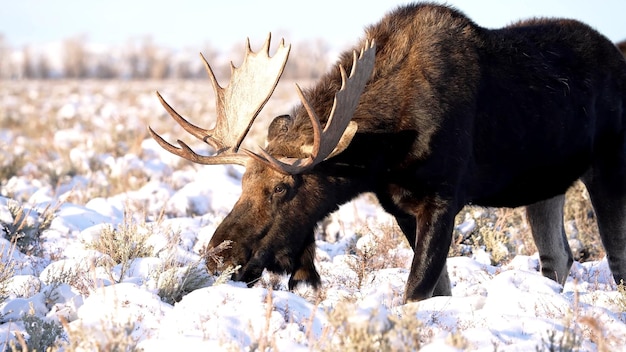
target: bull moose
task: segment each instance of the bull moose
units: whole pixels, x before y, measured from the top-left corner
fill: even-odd
[[[262,275],[263,270],[290,274],[289,289],[302,282],[318,287],[321,279],[314,265],[316,224],[344,203],[365,192],[374,193],[383,209],[393,215],[414,251],[404,298],[410,301],[452,293],[445,264],[452,237],[454,216],[467,204],[498,207],[524,206],[538,251],[543,275],[564,284],[573,260],[563,226],[564,193],[578,178],[586,185],[596,213],[599,231],[615,281],[626,279],[626,62],[616,46],[595,30],[573,19],[530,19],[497,30],[480,27],[454,8],[432,4],[410,4],[396,9],[368,28],[357,46],[341,55],[337,64],[310,89],[296,89],[301,101],[290,114],[276,117],[269,126],[266,146],[255,152],[240,146],[251,125],[273,92],[286,63],[290,48],[281,43],[272,57],[269,52],[269,36],[260,52],[251,51],[249,41],[242,66],[233,69],[229,85],[221,88],[207,62],[203,59],[217,97],[217,122],[211,130],[192,125],[158,96],[165,109],[187,132],[214,147],[215,155],[199,155],[179,139],[180,148],[170,144],[149,128],[150,134],[164,149],[196,163],[245,165],[241,197],[214,233],[209,248],[231,240],[233,245],[223,253],[225,262],[242,266],[233,278],[251,284]]]

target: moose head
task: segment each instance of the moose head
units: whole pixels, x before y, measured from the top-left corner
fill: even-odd
[[[184,141],[178,140],[180,148],[167,142],[149,127],[149,132],[162,148],[193,162],[203,164],[236,164],[245,166],[246,170],[242,179],[242,194],[229,215],[220,223],[208,246],[216,247],[228,240],[231,246],[223,252],[225,264],[242,266],[233,279],[252,284],[260,277],[264,269],[274,272],[291,274],[289,285],[290,289],[300,282],[306,282],[317,288],[321,280],[313,264],[315,253],[314,230],[315,224],[355,194],[345,194],[345,180],[331,176],[323,170],[325,161],[343,152],[349,145],[357,130],[357,124],[351,120],[361,94],[373,71],[375,52],[375,44],[368,41],[360,53],[353,52],[353,61],[350,75],[340,65],[341,89],[336,92],[332,109],[323,129],[317,112],[298,85],[296,89],[302,103],[301,107],[308,116],[310,134],[295,133],[291,116],[279,116],[271,123],[268,133],[268,146],[257,153],[241,147],[243,141],[255,119],[274,91],[287,61],[290,47],[281,42],[273,57],[269,57],[270,35],[262,48],[259,52],[253,52],[248,41],[245,57],[240,68],[232,66],[230,84],[224,88],[220,86],[208,62],[202,57],[216,95],[217,120],[214,129],[204,129],[190,123],[173,109],[157,91],[158,98],[171,117],[190,134],[212,146],[217,154],[209,156],[196,154]],[[217,264],[208,259],[207,265],[210,271],[217,269]]]

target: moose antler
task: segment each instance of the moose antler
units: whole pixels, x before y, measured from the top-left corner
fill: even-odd
[[[193,125],[179,114],[157,93],[158,98],[163,106],[171,116],[185,131],[211,145],[216,151],[216,155],[210,156],[200,155],[195,152],[186,144],[178,139],[181,148],[176,147],[166,141],[149,127],[149,133],[161,147],[172,153],[196,163],[207,164],[234,164],[245,165],[249,158],[248,153],[244,154],[238,152],[242,142],[255,119],[273,92],[284,69],[290,50],[290,45],[285,47],[283,39],[273,57],[269,57],[270,34],[261,50],[255,53],[251,50],[249,39],[247,40],[245,57],[241,66],[237,68],[231,63],[231,79],[229,84],[225,89],[220,86],[210,66],[205,58],[201,55],[216,95],[216,103],[217,119],[215,127],[209,130]]]
[[[300,87],[296,84],[297,91],[304,107],[307,111],[313,127],[314,141],[311,155],[307,158],[302,159],[296,158],[275,158],[262,148],[259,155],[246,150],[245,152],[257,159],[266,162],[278,171],[287,174],[298,174],[309,170],[322,161],[337,154],[345,149],[357,130],[356,122],[350,121],[357,106],[363,90],[372,75],[375,61],[375,42],[367,40],[359,55],[354,50],[352,69],[348,78],[344,69],[341,65],[339,67],[342,79],[341,89],[336,93],[330,115],[323,131],[317,114],[310,103],[304,95]]]

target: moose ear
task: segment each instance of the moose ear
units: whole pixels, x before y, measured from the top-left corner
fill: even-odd
[[[287,133],[289,129],[293,123],[293,121],[290,115],[282,115],[275,117],[268,127],[268,131],[267,140],[272,140],[280,135]]]
[[[341,137],[336,147],[326,159],[334,157],[342,152],[348,147],[356,133],[358,128],[358,124],[354,121],[350,121],[347,127]]]

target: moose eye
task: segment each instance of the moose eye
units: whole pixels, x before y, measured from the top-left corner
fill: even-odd
[[[283,184],[275,186],[274,191],[275,194],[281,194],[285,192],[286,190],[286,188]]]

